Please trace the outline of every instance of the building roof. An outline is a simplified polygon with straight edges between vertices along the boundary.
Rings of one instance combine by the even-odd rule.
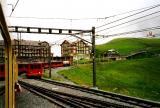
[[[66,40],[63,41],[61,45],[65,43],[66,42],[70,44],[70,45],[74,45],[79,42],[83,42],[83,43],[87,45],[85,46],[90,46],[88,44],[81,39],[82,40],[78,40],[71,42],[70,42]]]
[[[65,43],[72,44],[69,42],[70,41],[64,40],[61,45]]]
[[[45,43],[49,45],[49,43],[45,41],[40,41],[26,40],[20,40],[20,42],[21,45],[29,45],[38,46],[42,43]],[[13,45],[16,45],[16,41],[19,41],[19,40],[15,39],[12,41]]]

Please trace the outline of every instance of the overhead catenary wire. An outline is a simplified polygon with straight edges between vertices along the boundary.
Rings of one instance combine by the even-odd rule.
[[[14,7],[11,12],[10,16],[11,18],[11,16],[14,11],[16,7],[19,2],[19,0],[17,0],[17,1]]]
[[[139,21],[135,23],[131,24],[118,28],[112,30],[113,31],[114,30],[114,31],[118,29],[126,28],[126,27],[134,25],[138,23],[141,23],[146,21],[155,19],[156,18],[160,17],[160,15],[158,15],[153,17],[140,21]],[[107,33],[111,32],[111,31],[107,31]]]
[[[97,31],[96,32],[96,33],[104,31],[118,26],[131,22],[144,18],[155,14],[159,13],[160,11],[155,11],[157,12],[154,12],[150,14],[145,15],[134,19],[121,23],[110,27]]]
[[[160,29],[160,26],[155,26],[157,27],[146,28],[137,30],[131,31],[120,33],[113,34],[107,35],[99,35],[99,37],[103,37],[104,38],[113,36],[117,36],[130,34],[142,32],[153,30]]]
[[[151,6],[151,8],[156,6],[158,5],[154,5],[146,7],[133,10],[121,13],[108,16],[104,17],[90,18],[56,18],[42,17],[23,17],[11,16],[8,17],[12,18],[18,18],[31,19],[46,19],[59,20],[71,20],[69,21],[76,20],[95,20],[106,19],[114,17],[125,14],[137,11],[142,10],[148,8],[150,8]]]
[[[54,45],[61,45],[62,43],[63,42],[65,41],[65,40],[62,41],[61,39],[62,42],[52,42],[51,44]],[[66,41],[71,42],[73,41],[71,40],[76,40],[76,37],[75,37],[71,39],[65,39],[67,40]],[[71,35],[71,37],[72,37],[72,36]]]
[[[73,37],[71,36],[67,36],[67,37],[54,41],[54,43],[57,43],[68,38]]]
[[[115,17],[121,15],[127,14],[133,12],[141,10],[152,7],[159,5],[158,4],[150,6],[137,9],[125,12],[113,15],[112,15],[104,18],[109,18],[107,17],[111,18],[109,17]]]
[[[92,42],[90,42],[78,36],[73,34],[74,35],[70,35],[72,36],[82,40],[83,41],[88,42],[86,43],[92,44]]]
[[[90,42],[86,39],[84,39],[78,36],[73,34],[73,35],[66,37],[56,41],[55,41],[50,44],[53,44],[63,41],[67,39],[67,41],[74,40],[78,38],[79,39],[91,44],[91,42]],[[68,39],[66,38],[71,38],[69,37],[75,37],[72,39]]]
[[[108,23],[106,24],[104,24],[100,26],[96,27],[96,29],[100,28],[113,23],[123,20],[128,18],[142,13],[152,9],[156,8],[160,6],[160,4],[153,6],[152,7],[139,12],[135,13],[131,15],[129,15],[125,17],[119,19]]]

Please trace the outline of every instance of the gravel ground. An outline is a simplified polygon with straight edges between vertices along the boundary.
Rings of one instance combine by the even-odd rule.
[[[116,103],[123,105],[128,105],[130,104],[128,104],[114,100],[107,98],[101,97],[103,96],[99,96],[92,94],[88,93],[77,90],[75,90],[68,88],[64,87],[51,84],[49,84],[45,82],[38,81],[33,79],[23,79],[23,81],[24,81],[31,84],[42,87],[56,91],[67,93],[80,96],[84,96],[87,97],[101,100],[109,102]],[[134,107],[136,106],[132,106],[132,105],[130,106]]]
[[[27,90],[23,88],[22,87],[22,92],[20,93],[16,93],[16,108],[59,108],[58,106],[43,98],[34,94]]]

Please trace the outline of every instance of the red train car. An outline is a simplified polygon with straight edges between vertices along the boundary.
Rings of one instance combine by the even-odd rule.
[[[27,73],[28,69],[28,63],[19,63],[18,66],[18,73],[19,75],[25,73]]]
[[[51,68],[63,67],[64,66],[63,61],[52,61],[51,64]],[[48,69],[49,67],[49,63],[47,62],[48,63],[43,63],[43,65],[44,69]]]
[[[41,78],[43,73],[43,70],[42,63],[33,62],[29,63],[31,62],[27,63],[19,63],[18,66],[18,73],[19,75],[23,73],[26,73],[26,76],[29,77],[34,77]],[[4,64],[0,64],[0,80],[4,80],[5,76],[5,65]]]
[[[66,57],[63,56],[61,57],[53,57],[52,60],[57,61],[69,61],[70,65],[72,65],[73,61],[73,56],[64,56]]]
[[[63,61],[63,65],[64,67],[72,65],[71,64],[71,62],[69,61]]]
[[[36,77],[41,78],[43,73],[43,68],[42,63],[28,63],[27,66],[27,71],[26,76],[29,77]]]
[[[0,80],[4,80],[5,78],[5,65],[4,64],[0,64]]]
[[[45,61],[42,65],[44,69],[48,69],[49,68],[49,64],[47,63]]]
[[[55,61],[51,62],[51,68],[63,67],[63,62],[61,61]]]

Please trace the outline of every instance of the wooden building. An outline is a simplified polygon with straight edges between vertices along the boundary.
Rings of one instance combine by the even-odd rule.
[[[13,52],[17,55],[17,59],[20,60],[29,60],[44,61],[48,61],[49,57],[49,53],[50,54],[52,59],[53,55],[52,53],[50,53],[51,48],[48,42],[44,41],[43,42],[39,41],[34,41],[22,40],[18,40],[14,39],[13,41],[12,39],[12,46]],[[4,58],[2,57],[4,57],[3,53],[4,55],[4,50],[3,45],[0,41],[0,57]]]
[[[75,42],[70,42],[66,40],[62,42],[61,47],[61,55],[64,56],[73,56],[73,59],[89,59],[90,57],[91,47],[86,43],[82,40],[74,41]]]

